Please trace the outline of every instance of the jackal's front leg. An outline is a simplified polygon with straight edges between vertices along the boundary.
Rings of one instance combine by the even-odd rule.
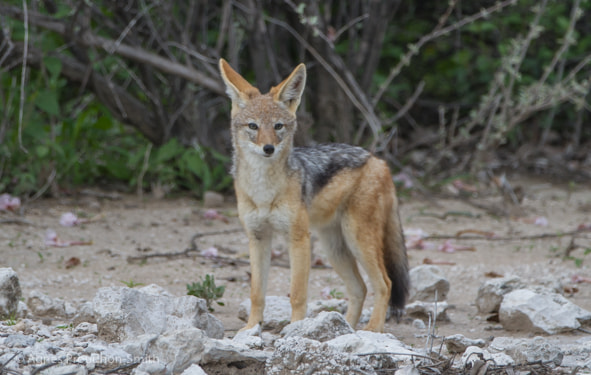
[[[242,330],[250,329],[263,321],[263,313],[265,305],[265,299],[270,263],[271,243],[272,235],[269,231],[259,232],[252,232],[248,231],[249,243],[249,252],[251,271],[251,290],[250,294],[251,304],[251,308],[247,324]]]
[[[304,207],[301,207],[293,221],[289,234],[289,250],[291,274],[290,300],[292,308],[292,315],[291,320],[292,322],[306,318],[307,306],[307,295],[309,275],[311,264],[311,250],[308,215]]]

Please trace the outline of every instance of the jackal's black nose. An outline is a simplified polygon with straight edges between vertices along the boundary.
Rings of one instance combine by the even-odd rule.
[[[267,144],[263,146],[263,150],[267,155],[271,155],[273,154],[275,150],[274,146],[270,144]]]

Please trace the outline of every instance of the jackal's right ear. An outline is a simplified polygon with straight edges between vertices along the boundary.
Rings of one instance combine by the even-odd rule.
[[[302,63],[300,63],[287,78],[278,85],[270,89],[270,92],[276,102],[281,103],[294,115],[299,105],[306,81],[306,66]]]
[[[225,59],[220,59],[219,64],[220,72],[223,80],[226,86],[226,93],[230,96],[233,105],[244,106],[244,104],[255,96],[260,95],[260,91],[249,83],[227,63]]]

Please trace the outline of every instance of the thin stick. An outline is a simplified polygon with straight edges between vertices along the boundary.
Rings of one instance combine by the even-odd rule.
[[[405,65],[409,65],[411,60],[414,55],[418,54],[418,52],[423,45],[432,40],[456,30],[481,18],[484,18],[495,12],[499,11],[508,6],[516,4],[517,0],[505,0],[507,1],[500,2],[489,8],[484,9],[477,13],[466,17],[451,25],[444,28],[441,28],[439,24],[431,33],[424,36],[415,44],[409,45],[407,53],[402,56],[398,64],[393,68],[391,70],[387,78],[380,86],[377,93],[374,97],[372,101],[374,108],[380,100],[385,91],[392,81],[400,72]]]
[[[21,74],[20,100],[19,109],[18,139],[20,149],[28,155],[28,150],[23,146],[22,139],[23,115],[24,109],[25,91],[26,69],[27,65],[28,47],[29,32],[28,27],[28,15],[27,4],[26,0],[23,0],[23,11],[24,33],[23,60]]]
[[[137,194],[139,199],[142,200],[143,198],[143,179],[148,168],[149,164],[149,159],[151,152],[153,144],[150,142],[147,147],[145,152],[144,157],[142,168],[138,176],[138,179],[136,191]]]

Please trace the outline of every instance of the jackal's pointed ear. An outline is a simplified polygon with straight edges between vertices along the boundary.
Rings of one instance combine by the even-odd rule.
[[[306,81],[306,66],[302,63],[296,67],[292,73],[282,82],[278,85],[272,88],[270,92],[272,95],[274,100],[284,104],[288,110],[294,114],[298,108],[305,85]]]
[[[219,64],[220,72],[223,80],[226,86],[226,91],[232,101],[233,106],[235,105],[242,106],[256,95],[260,95],[260,91],[249,83],[227,63],[225,59],[220,59]]]

